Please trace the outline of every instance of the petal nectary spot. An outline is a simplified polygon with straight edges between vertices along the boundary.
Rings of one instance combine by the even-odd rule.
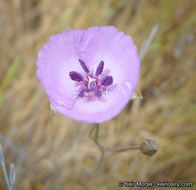
[[[89,73],[89,71],[88,67],[87,67],[85,62],[83,60],[79,59],[79,61],[81,65],[83,70],[87,73]]]
[[[71,71],[70,73],[69,71],[69,75],[71,79],[71,80],[80,82],[83,81],[83,76],[79,73],[75,71]]]
[[[113,77],[111,76],[106,76],[102,79],[101,84],[101,85],[106,86],[112,85],[113,81]]]
[[[101,61],[98,66],[96,70],[96,76],[98,76],[103,72],[104,64],[104,63],[105,62]]]

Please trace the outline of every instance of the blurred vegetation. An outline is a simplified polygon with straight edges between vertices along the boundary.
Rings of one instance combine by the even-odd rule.
[[[195,70],[196,56],[195,52],[196,46],[196,1],[178,0],[110,0],[103,1],[93,0],[61,0],[57,1],[47,0],[8,0],[0,2],[0,143],[3,148],[7,164],[14,162],[17,172],[15,189],[26,190],[64,189],[85,190],[89,189],[108,190],[120,189],[117,182],[121,180],[130,181],[187,181],[196,183],[196,119],[195,88],[196,74]],[[138,151],[131,151],[115,154],[107,154],[100,168],[96,169],[100,154],[99,150],[89,137],[90,126],[84,127],[82,123],[74,121],[58,113],[54,117],[50,116],[49,104],[48,99],[42,88],[36,75],[36,60],[38,51],[51,35],[72,28],[86,28],[96,25],[113,25],[132,36],[139,50],[142,43],[148,36],[151,30],[157,24],[159,24],[159,30],[146,56],[142,62],[140,78],[137,89],[141,91],[144,99],[131,101],[122,112],[116,118],[101,125],[100,132],[100,141],[107,146],[113,147],[121,145],[130,145],[139,144],[147,138],[154,139],[158,145],[158,151],[155,156],[149,157],[143,155]],[[7,189],[3,176],[2,170],[0,168],[0,189]]]
[[[4,100],[4,95],[2,94],[4,94],[6,90],[12,82],[13,79],[15,74],[18,67],[19,61],[16,59],[14,59],[10,66],[9,65],[8,70],[4,78],[1,86],[0,87],[0,95],[1,93],[0,100],[0,106],[2,105]]]

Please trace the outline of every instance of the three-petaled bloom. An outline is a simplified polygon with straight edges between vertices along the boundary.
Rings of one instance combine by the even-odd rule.
[[[85,30],[75,29],[71,30],[52,36],[39,52],[37,62],[37,73],[43,87],[48,95],[50,102],[56,109],[56,110],[73,119],[90,123],[100,123],[108,120],[120,113],[120,112],[129,101],[137,83],[139,74],[140,63],[137,49],[132,40],[131,37],[118,30],[112,26],[98,26],[96,27],[91,27]]]

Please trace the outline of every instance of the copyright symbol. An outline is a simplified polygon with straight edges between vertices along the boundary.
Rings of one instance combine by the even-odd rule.
[[[123,181],[119,181],[118,183],[119,187],[123,187],[124,186],[124,182]]]

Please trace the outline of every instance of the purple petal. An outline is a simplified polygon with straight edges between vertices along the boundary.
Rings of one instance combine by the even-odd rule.
[[[79,59],[79,61],[83,69],[86,73],[89,73],[89,69],[87,68],[86,64],[83,60]]]
[[[109,70],[109,75],[113,76],[113,79],[118,83],[122,83],[126,81],[132,84],[136,84],[138,79],[140,66],[139,56],[138,55],[136,46],[135,46],[131,37],[111,26],[104,26],[102,27],[92,27],[85,30],[76,46],[81,57],[85,57],[85,61],[89,63],[89,67],[95,68],[97,63],[103,60],[104,62],[104,71]]]
[[[104,66],[104,63],[105,62],[101,61],[98,66],[96,70],[96,76],[100,76],[98,75],[102,74]]]
[[[101,85],[106,86],[108,86],[112,84],[113,82],[113,77],[111,76],[106,76],[102,79],[101,84]]]
[[[73,31],[68,31],[58,34],[51,36],[49,40],[42,48],[39,52],[36,64],[37,64],[37,74],[40,81],[51,102],[53,102],[57,107],[61,106],[63,109],[68,110],[72,109],[76,101],[77,93],[74,88],[74,84],[72,80],[70,80],[69,73],[71,71],[80,71],[81,67],[78,63],[78,56],[73,42],[83,33],[83,30],[71,30]]]
[[[71,79],[71,80],[80,82],[83,81],[83,76],[79,73],[75,71],[71,71],[70,73],[69,71],[69,75]]]

